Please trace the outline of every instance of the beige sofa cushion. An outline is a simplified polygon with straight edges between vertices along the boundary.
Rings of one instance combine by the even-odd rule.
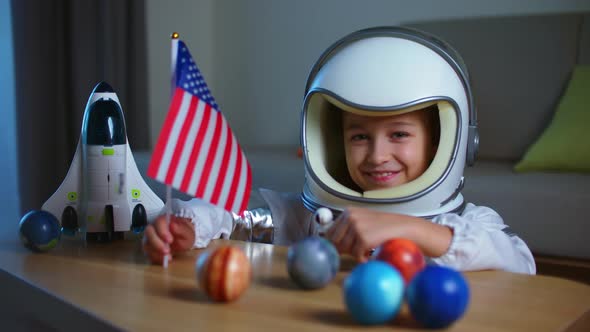
[[[526,241],[533,252],[543,254],[583,258],[590,259],[590,223],[588,217],[590,213],[590,174],[560,173],[529,173],[519,174],[514,172],[510,163],[478,161],[474,167],[466,169],[465,174],[466,180],[463,192],[465,199],[479,205],[485,205],[497,211],[508,225]]]

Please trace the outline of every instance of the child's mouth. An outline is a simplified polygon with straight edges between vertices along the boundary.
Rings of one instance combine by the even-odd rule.
[[[392,181],[400,172],[398,171],[385,171],[381,172],[366,172],[365,175],[368,176],[371,181],[382,184],[385,183]]]

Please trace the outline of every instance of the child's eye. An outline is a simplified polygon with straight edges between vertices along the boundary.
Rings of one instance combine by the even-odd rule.
[[[351,137],[351,141],[359,141],[368,139],[368,136],[363,134],[356,134]]]
[[[405,132],[395,132],[390,136],[395,139],[399,139],[404,138],[410,136],[409,133]]]

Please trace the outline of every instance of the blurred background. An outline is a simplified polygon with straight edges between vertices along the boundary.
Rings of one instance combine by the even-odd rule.
[[[17,221],[23,212],[40,206],[57,188],[65,176],[77,145],[86,100],[96,83],[103,80],[112,85],[121,100],[127,124],[127,133],[132,150],[149,153],[157,137],[167,110],[170,96],[170,34],[176,30],[187,44],[215,98],[241,144],[247,149],[267,145],[292,147],[299,143],[300,108],[308,72],[322,51],[338,39],[355,30],[373,26],[407,24],[434,20],[536,14],[586,12],[590,10],[590,0],[500,0],[494,1],[452,0],[445,1],[431,0],[403,1],[381,0],[362,1],[354,0],[167,0],[77,0],[0,0],[0,113],[0,152],[3,156],[0,166],[0,207],[8,220]]]

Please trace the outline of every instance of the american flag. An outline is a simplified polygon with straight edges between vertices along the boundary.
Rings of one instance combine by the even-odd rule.
[[[178,42],[175,73],[176,82],[170,106],[149,165],[147,175],[176,189],[224,208],[229,212],[240,213],[246,209],[251,189],[251,168],[230,127],[210,92],[186,45],[180,39]]]

